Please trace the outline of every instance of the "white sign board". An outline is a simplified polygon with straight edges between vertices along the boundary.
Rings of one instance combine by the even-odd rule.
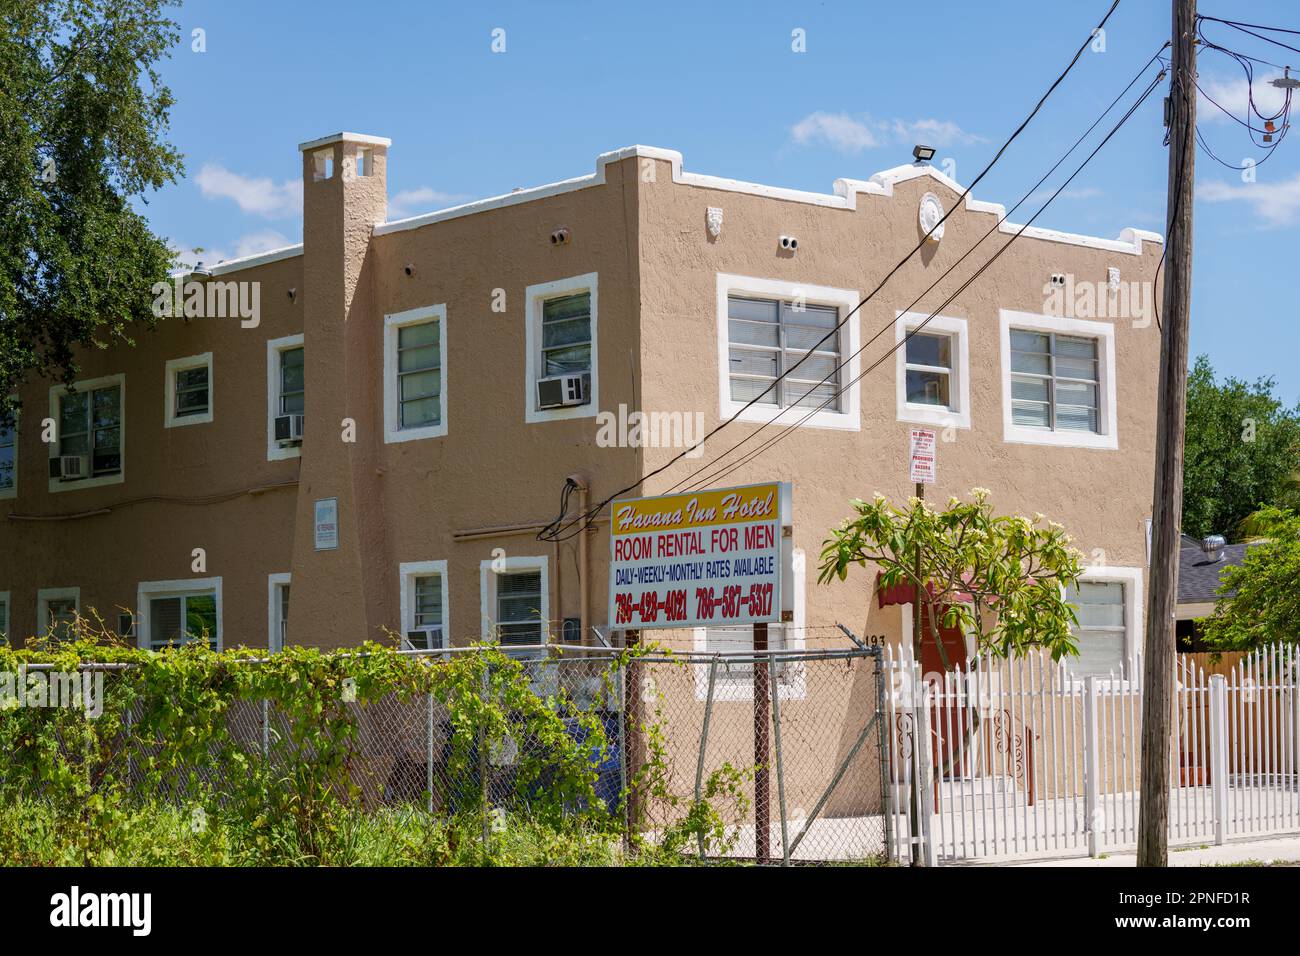
[[[315,518],[314,522],[315,550],[332,550],[338,548],[338,509],[337,498],[328,498],[315,501]]]
[[[936,483],[936,433],[930,430],[913,428],[910,431],[910,479],[911,483],[930,484]]]
[[[737,625],[781,621],[782,543],[782,485],[774,483],[677,495],[616,501],[612,507],[609,618],[612,627],[623,629]]]

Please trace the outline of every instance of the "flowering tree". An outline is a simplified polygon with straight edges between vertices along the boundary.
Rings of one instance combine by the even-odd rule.
[[[903,585],[919,589],[921,604],[946,666],[950,665],[938,636],[940,624],[978,635],[978,650],[1002,656],[1020,655],[1032,647],[1048,647],[1054,660],[1079,653],[1070,628],[1076,621],[1074,610],[1065,600],[1065,589],[1081,577],[1080,555],[1061,526],[1036,513],[1033,517],[994,515],[987,489],[975,488],[968,502],[952,497],[943,511],[933,511],[927,502],[912,496],[905,508],[895,507],[878,493],[871,502],[853,500],[854,515],[832,531],[824,543],[819,569],[819,583],[846,578],[851,565],[878,567],[880,588]]]

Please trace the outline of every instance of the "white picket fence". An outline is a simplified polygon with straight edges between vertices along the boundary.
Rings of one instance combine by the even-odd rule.
[[[922,675],[909,650],[885,650],[888,778],[888,839],[891,856],[904,863],[919,852],[930,864],[992,858],[1091,856],[1135,847],[1137,839],[1142,694],[1140,658],[1130,661],[1122,675],[1077,677],[1067,661],[1055,665],[1045,653],[1012,660],[976,658],[952,673]],[[1186,661],[1176,663],[1172,719],[1169,830],[1170,846],[1215,843],[1252,836],[1300,831],[1300,660],[1293,646],[1278,645],[1251,653],[1224,675],[1210,674]]]

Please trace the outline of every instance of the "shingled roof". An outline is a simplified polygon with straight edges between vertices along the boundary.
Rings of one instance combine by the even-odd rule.
[[[1248,544],[1227,544],[1223,549],[1223,558],[1213,563],[1198,546],[1184,546],[1180,550],[1178,589],[1178,603],[1210,603],[1216,601],[1220,576],[1228,567],[1240,565],[1243,561]]]

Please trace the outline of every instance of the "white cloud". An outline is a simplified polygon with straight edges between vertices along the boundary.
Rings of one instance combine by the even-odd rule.
[[[790,130],[795,143],[805,144],[823,142],[842,152],[857,152],[878,146],[880,142],[874,134],[864,123],[845,114],[832,114],[821,112],[814,112],[803,119]]]
[[[209,268],[224,261],[255,255],[294,244],[288,237],[273,229],[266,229],[244,234],[235,240],[233,254],[225,248],[211,247],[200,247],[202,251],[196,251],[196,247],[169,240],[169,244],[176,254],[176,262],[187,267],[192,267],[201,261]]]
[[[1285,91],[1271,85],[1271,80],[1282,75],[1277,73],[1256,76],[1253,85],[1249,84],[1244,75],[1227,81],[1202,77],[1199,81],[1200,92],[1198,96],[1197,121],[1231,123],[1232,119],[1224,111],[1240,120],[1245,121],[1249,109],[1248,88],[1252,88],[1256,110],[1267,116],[1277,113],[1284,105]],[[1251,125],[1257,129],[1263,130],[1263,121],[1252,114]]]
[[[236,241],[235,258],[241,258],[255,255],[275,249],[286,247],[294,243],[281,233],[272,229],[266,229],[243,235]]]
[[[1265,227],[1279,227],[1293,224],[1300,220],[1300,172],[1290,179],[1277,183],[1263,183],[1259,182],[1235,184],[1220,182],[1210,182],[1197,186],[1197,198],[1212,202],[1245,202]]]
[[[206,199],[230,199],[236,202],[242,212],[255,214],[268,218],[287,218],[302,214],[302,180],[287,180],[278,184],[268,177],[249,177],[233,172],[218,164],[208,163],[201,167],[196,177],[196,182]]]
[[[466,197],[442,192],[427,186],[398,192],[389,198],[388,209],[390,219],[397,219],[415,215],[454,203]]]
[[[983,138],[965,131],[955,122],[930,118],[911,120],[873,120],[866,116],[855,116],[845,113],[830,113],[819,111],[807,115],[790,129],[793,142],[804,145],[823,143],[841,152],[856,153],[868,149],[894,144],[911,145],[918,143],[939,147],[982,142]]]

